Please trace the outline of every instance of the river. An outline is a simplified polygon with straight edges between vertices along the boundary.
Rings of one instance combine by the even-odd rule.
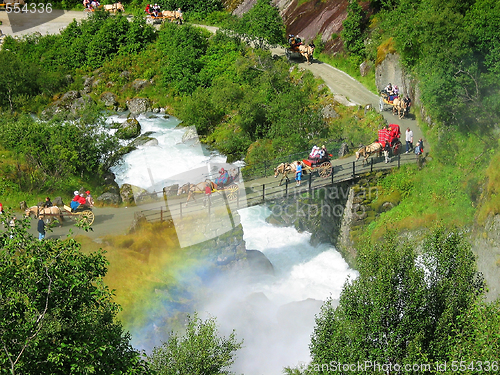
[[[294,366],[309,361],[308,345],[314,325],[314,315],[319,312],[322,301],[329,297],[338,298],[343,285],[348,278],[355,278],[358,274],[350,268],[335,248],[327,243],[314,247],[309,244],[311,234],[306,232],[300,233],[293,228],[274,227],[265,220],[272,213],[263,205],[238,210],[243,229],[246,248],[262,251],[274,266],[274,274],[250,279],[237,272],[228,273],[223,276],[214,276],[211,283],[203,285],[210,292],[193,293],[199,300],[195,304],[201,317],[213,316],[217,318],[221,334],[227,335],[235,328],[238,339],[244,339],[244,347],[239,351],[232,370],[243,374],[280,374],[285,366]],[[154,132],[150,135],[158,140],[158,146],[142,146],[125,157],[123,164],[113,170],[119,185],[127,183],[149,189],[161,189],[165,180],[175,181],[175,175],[213,163],[225,162],[225,157],[204,147],[194,140],[181,142],[186,129],[176,127],[180,122],[172,117],[142,115],[138,117],[143,132]],[[151,350],[144,338],[152,336],[150,331],[158,327],[159,312],[151,309],[143,313],[151,317],[150,324],[139,329],[131,329],[133,345],[141,349]],[[176,282],[190,284],[185,290],[192,290],[198,270],[193,264],[192,273],[184,271],[182,276]],[[112,116],[108,121],[124,121],[118,116]]]

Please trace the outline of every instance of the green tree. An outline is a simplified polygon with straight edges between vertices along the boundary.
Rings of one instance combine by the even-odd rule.
[[[198,74],[204,65],[201,59],[205,54],[208,44],[208,38],[205,31],[189,25],[181,26],[169,23],[165,23],[161,31],[158,39],[157,46],[162,50],[165,57],[163,67],[163,81],[165,86],[173,88],[175,92],[183,94],[192,94],[199,84],[199,78]]]
[[[243,36],[247,42],[252,42],[256,48],[267,48],[271,45],[277,45],[285,43],[285,38],[286,30],[278,9],[272,5],[270,0],[258,0],[255,4],[235,25],[235,31]]]
[[[357,0],[350,0],[347,10],[347,17],[343,22],[343,29],[341,33],[341,37],[344,44],[345,49],[353,54],[361,56],[364,55],[364,33],[366,26],[365,14],[362,8],[359,4]]]
[[[229,368],[234,362],[236,351],[242,347],[242,341],[239,342],[234,331],[227,337],[220,337],[218,331],[215,318],[209,318],[203,322],[195,313],[193,317],[188,316],[188,320],[184,337],[172,332],[169,340],[160,347],[154,348],[152,355],[148,358],[151,368],[159,375],[207,375],[230,374]]]
[[[130,346],[130,335],[124,332],[122,326],[115,318],[120,308],[113,300],[113,293],[102,283],[109,263],[101,252],[85,255],[80,252],[80,244],[71,239],[39,241],[25,231],[30,222],[18,220],[14,229],[8,226],[6,213],[1,218],[8,231],[0,232],[0,327],[0,373],[5,374],[41,375],[68,374],[141,374],[148,372],[140,354]]]
[[[476,272],[474,256],[462,234],[438,229],[424,241],[422,251],[419,255],[410,244],[397,242],[394,234],[390,234],[383,243],[363,251],[358,255],[359,277],[345,284],[337,308],[331,299],[324,304],[317,319],[310,346],[312,360],[311,369],[321,369],[321,364],[333,362],[350,363],[369,361],[385,364],[404,364],[448,359],[449,350],[455,341],[452,329],[459,321],[459,317],[471,308],[483,292],[484,283],[480,275]]]
[[[38,89],[36,83],[38,68],[22,60],[14,52],[3,50],[0,53],[0,64],[2,67],[2,74],[0,74],[0,107],[4,106],[9,108],[12,112],[17,106],[17,98],[23,95],[29,95],[34,92],[37,93]]]

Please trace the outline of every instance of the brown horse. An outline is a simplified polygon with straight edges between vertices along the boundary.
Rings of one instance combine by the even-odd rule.
[[[297,165],[300,164],[303,166],[302,162],[298,161],[295,161],[291,163],[282,163],[277,166],[274,170],[275,173],[274,176],[276,179],[281,173],[282,177],[279,184],[279,187],[285,177],[289,182],[288,174],[290,174],[295,175],[296,171]],[[306,170],[304,168],[302,174],[306,174]]]
[[[118,3],[103,5],[103,9],[108,12],[116,13],[120,11],[120,12],[124,12],[125,11],[123,6],[121,2],[116,2]]]
[[[406,110],[406,104],[403,99],[399,97],[395,97],[392,104],[393,106],[393,115],[396,115],[396,111],[398,114],[399,119],[401,119],[404,117]]]
[[[306,59],[308,64],[311,64],[313,56],[314,51],[314,47],[313,47],[310,45],[299,45],[298,48],[299,53]]]
[[[43,216],[46,220],[46,222],[51,222],[55,219],[58,219],[61,227],[62,225],[63,217],[59,208],[60,207],[54,206],[46,208],[37,206],[33,206],[25,210],[25,217],[33,217],[37,218]]]
[[[182,24],[183,21],[183,17],[182,12],[176,11],[162,11],[159,15],[159,16],[167,19],[173,22],[175,20]]]
[[[178,195],[187,193],[186,207],[188,202],[192,199],[196,202],[195,195],[197,193],[205,193],[205,187],[206,187],[208,183],[212,191],[216,190],[217,189],[217,185],[213,182],[207,179],[206,181],[195,184],[187,183],[182,186],[178,189]]]
[[[374,153],[380,153],[382,150],[382,145],[378,142],[374,142],[368,146],[364,146],[359,149],[356,153],[356,161],[358,161],[361,155],[362,156],[364,157],[362,163],[362,165],[364,165],[370,155]]]

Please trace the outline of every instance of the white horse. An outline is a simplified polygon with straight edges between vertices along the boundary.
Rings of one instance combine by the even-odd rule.
[[[25,210],[25,217],[33,217],[37,218],[41,216],[45,218],[48,222],[52,222],[53,220],[57,218],[61,227],[62,225],[63,217],[60,209],[56,206],[46,208],[37,206],[33,206]]]

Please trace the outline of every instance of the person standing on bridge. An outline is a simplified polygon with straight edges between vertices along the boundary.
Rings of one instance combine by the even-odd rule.
[[[297,182],[296,186],[300,186],[302,173],[302,166],[300,162],[297,165],[295,175],[296,173],[296,178],[295,178]]]
[[[207,183],[205,187],[205,199],[203,205],[205,208],[208,204],[209,207],[211,204],[211,200],[212,189],[209,183]]]

